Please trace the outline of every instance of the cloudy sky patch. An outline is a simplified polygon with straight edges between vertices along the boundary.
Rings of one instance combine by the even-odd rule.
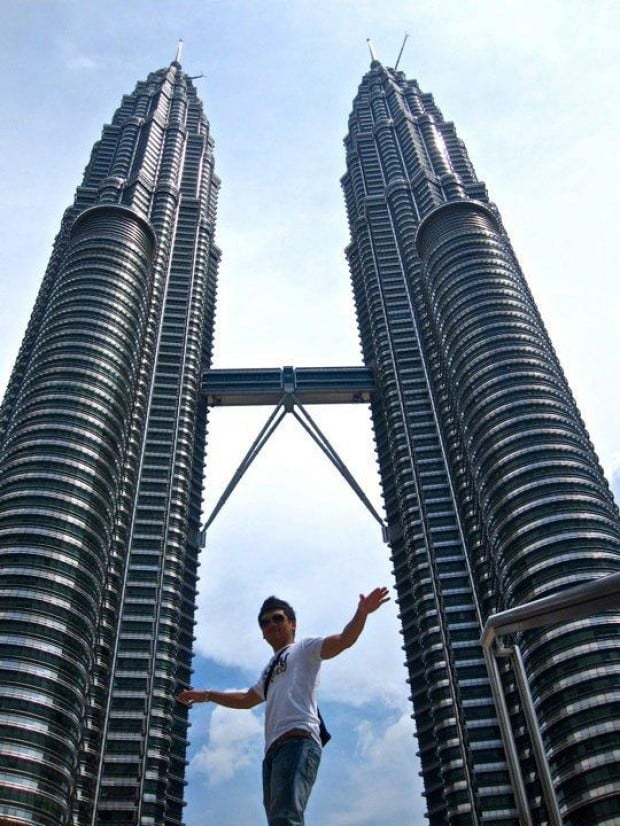
[[[230,780],[239,771],[249,765],[256,762],[262,751],[262,739],[263,727],[260,719],[254,712],[244,713],[219,707],[214,709],[210,716],[210,725],[207,743],[197,752],[191,762],[191,772],[206,773],[208,786],[215,786]]]

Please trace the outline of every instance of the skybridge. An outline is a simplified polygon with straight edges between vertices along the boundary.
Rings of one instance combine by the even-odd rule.
[[[202,388],[209,406],[268,405],[277,405],[284,395],[294,395],[299,404],[339,404],[368,403],[375,388],[375,382],[371,369],[367,367],[321,367],[299,368],[286,366],[279,368],[210,369],[204,372]]]
[[[267,405],[275,407],[252,444],[198,535],[200,546],[205,547],[207,530],[255,458],[286,415],[291,413],[347,482],[381,527],[383,540],[388,543],[387,526],[334,448],[306,409],[307,404],[348,404],[369,403],[376,388],[372,370],[367,367],[322,367],[300,368],[286,366],[279,368],[245,368],[208,370],[203,373],[202,392],[209,406],[244,406]]]

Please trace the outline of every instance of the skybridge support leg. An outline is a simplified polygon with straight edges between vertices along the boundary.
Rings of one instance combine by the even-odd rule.
[[[381,527],[383,541],[387,544],[389,540],[387,526],[345,464],[319,427],[295,396],[292,387],[282,397],[249,449],[212,511],[199,534],[199,547],[206,547],[206,532],[225,503],[255,458],[279,425],[286,414],[292,412],[296,419],[347,482],[371,514]]]
[[[314,420],[300,402],[296,400],[296,407],[302,413],[301,417],[293,407],[292,413],[304,429],[324,453],[347,482],[374,518],[382,528],[382,535],[384,542],[388,543],[387,529],[386,525],[347,467]]]
[[[225,503],[263,447],[280,424],[287,411],[284,405],[285,397],[283,398],[270,415],[265,424],[254,441],[222,494],[217,502],[199,534],[199,545],[204,548],[206,543],[206,532]]]

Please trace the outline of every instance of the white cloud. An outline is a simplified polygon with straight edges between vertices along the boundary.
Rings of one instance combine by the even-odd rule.
[[[73,71],[85,70],[89,70],[97,68],[99,64],[92,58],[85,55],[77,55],[70,57],[67,61],[67,68]]]
[[[354,753],[347,756],[344,780],[339,783],[337,788],[330,787],[331,805],[329,816],[321,821],[326,826],[376,826],[386,824],[422,824],[424,820],[424,800],[422,796],[422,782],[414,773],[411,759],[413,747],[410,717],[404,714],[391,725],[384,729],[369,719],[362,721],[357,728],[357,743]]]
[[[202,746],[191,762],[191,771],[206,774],[208,787],[213,787],[231,780],[237,772],[258,760],[262,745],[262,733],[263,729],[260,719],[252,712],[231,710],[215,706],[211,717],[207,744]]]

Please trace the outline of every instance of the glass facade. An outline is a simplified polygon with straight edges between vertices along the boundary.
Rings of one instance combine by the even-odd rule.
[[[373,367],[378,388],[372,409],[424,783],[430,824],[517,824],[518,818],[480,642],[481,630],[490,614],[620,570],[620,523],[616,507],[550,341],[500,220],[453,127],[415,82],[373,60],[354,101],[346,139],[347,169],[343,182],[351,236],[347,251],[365,364]],[[617,615],[600,617],[518,636],[564,823],[611,823],[620,820],[620,754],[617,749],[620,673]],[[534,823],[548,822],[513,677],[505,666],[503,677]]]
[[[182,824],[187,712],[173,697],[190,676],[206,413],[200,390],[201,372],[210,365],[219,251],[213,241],[219,181],[213,170],[213,142],[195,87],[177,62],[152,74],[124,99],[94,148],[72,206],[66,211],[0,413],[0,817],[45,826],[64,824]]]

